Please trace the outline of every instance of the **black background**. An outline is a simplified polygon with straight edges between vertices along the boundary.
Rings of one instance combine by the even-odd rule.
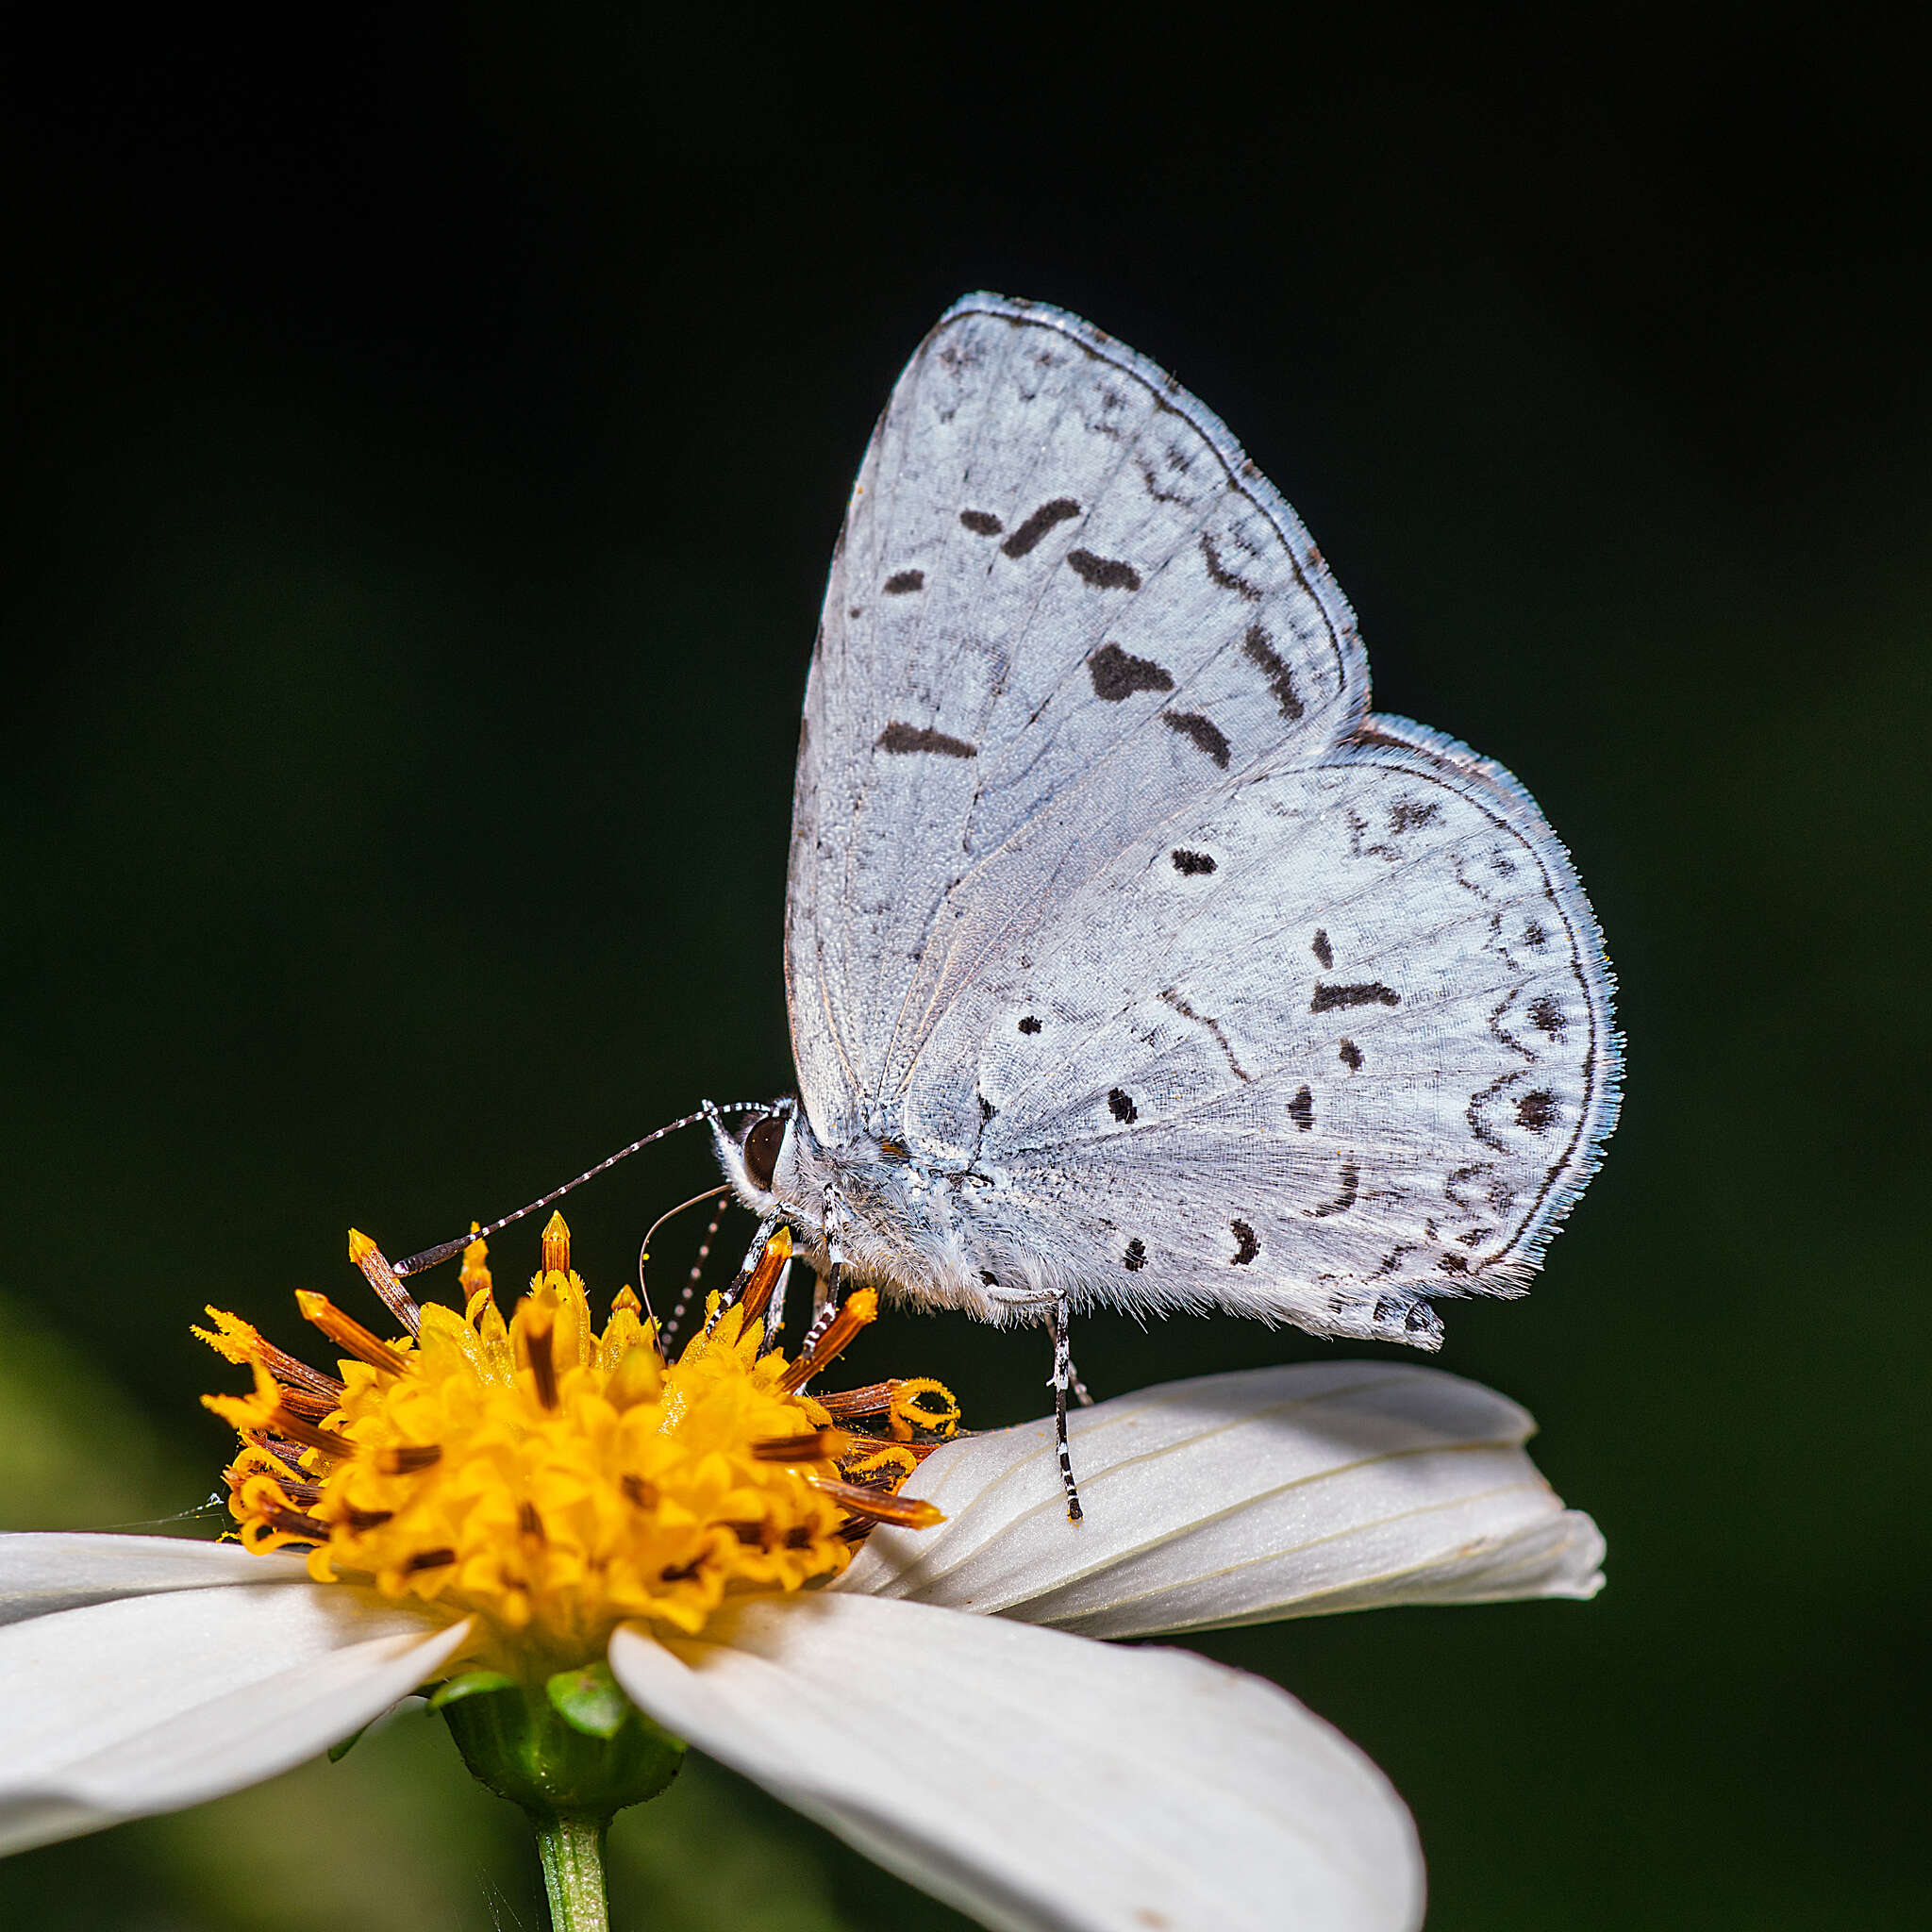
[[[1597,1602],[1347,1617],[1202,1642],[1284,1683],[1372,1752],[1417,1812],[1441,1927],[1871,1927],[1924,1911],[1925,912],[1928,148],[1921,74],[1887,14],[1737,8],[1400,14],[958,12],[829,17],[723,7],[672,25],[620,8],[75,20],[17,48],[0,135],[11,344],[6,576],[4,1296],[23,1457],[64,1426],[108,1489],[158,1513],[198,1502],[225,1452],[194,1396],[224,1380],[184,1331],[209,1298],[293,1336],[292,1287],[353,1295],[341,1233],[353,1221],[400,1254],[510,1207],[692,1103],[790,1084],[778,957],[791,756],[823,569],[864,438],[896,369],[946,302],[981,286],[1072,307],[1166,365],[1228,422],[1309,524],[1361,617],[1381,705],[1467,739],[1518,772],[1573,848],[1622,975],[1630,1098],[1608,1160],[1525,1304],[1451,1309],[1444,1362],[1529,1404],[1552,1480],[1606,1527],[1610,1587]],[[425,1897],[382,1820],[458,1764],[426,1732],[203,1815],[134,1826],[0,1867],[0,1898],[47,1926],[293,1926],[537,1923],[511,1813],[423,1814],[424,1868],[461,1874]],[[617,1923],[868,1927],[948,1917],[730,1780],[698,1773]],[[1039,1412],[1041,1341],[898,1317],[860,1360],[944,1373],[982,1424]],[[1098,1391],[1325,1349],[1240,1324],[1090,1323],[1081,1365]],[[572,1202],[579,1264],[598,1291],[630,1274],[644,1223],[708,1175],[694,1143],[645,1156]],[[681,1900],[675,1870],[730,1835],[757,1898]],[[8,1504],[21,1526],[106,1520],[56,1475]],[[501,1282],[535,1265],[535,1223],[498,1244]]]

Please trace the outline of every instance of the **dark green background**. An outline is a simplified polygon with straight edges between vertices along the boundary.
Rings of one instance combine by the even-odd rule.
[[[971,10],[814,19],[722,8],[671,33],[611,7],[207,20],[164,9],[133,38],[88,18],[20,53],[0,133],[11,350],[8,636],[0,1505],[15,1525],[120,1524],[198,1503],[225,1452],[194,1395],[225,1380],[185,1334],[206,1298],[294,1332],[294,1286],[353,1296],[341,1232],[353,1221],[400,1254],[512,1206],[705,1095],[775,1092],[790,1082],[778,957],[791,759],[823,568],[865,434],[898,366],[949,299],[982,285],[1071,306],[1173,369],[1233,427],[1305,515],[1361,616],[1381,705],[1464,737],[1520,774],[1572,847],[1622,974],[1630,1098],[1608,1160],[1526,1303],[1450,1310],[1445,1363],[1530,1405],[1551,1478],[1607,1530],[1610,1586],[1598,1602],[1344,1617],[1202,1643],[1279,1679],[1372,1752],[1413,1806],[1430,1858],[1436,1928],[1874,1927],[1925,1913],[1925,754],[1932,403],[1926,351],[1928,145],[1918,68],[1877,15],[1735,10],[1351,16]],[[534,1925],[528,1853],[427,1721],[407,1717],[343,1765],[0,1868],[0,1916],[46,1928]],[[619,1926],[868,1927],[952,1921],[723,1774],[698,1774],[620,1834]],[[1039,1411],[1041,1343],[900,1317],[865,1357],[942,1371],[982,1424]],[[1090,1323],[1080,1357],[1099,1391],[1324,1349],[1240,1324]],[[707,1178],[698,1144],[645,1156],[572,1204],[584,1272],[614,1290],[649,1216]],[[534,1266],[534,1224],[500,1242],[501,1280]]]

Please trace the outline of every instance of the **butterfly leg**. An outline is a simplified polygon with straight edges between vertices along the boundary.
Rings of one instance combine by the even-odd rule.
[[[843,1289],[845,1256],[842,1241],[844,1208],[842,1199],[835,1186],[827,1185],[824,1195],[823,1224],[827,1256],[826,1273],[818,1279],[813,1317],[800,1346],[800,1355],[807,1354],[836,1317]]]
[[[708,1318],[705,1330],[707,1335],[724,1312],[740,1299],[780,1219],[779,1213],[775,1208],[760,1220],[747,1251],[740,1271],[720,1297],[716,1307]]]
[[[1071,1356],[1068,1304],[1062,1296],[1054,1302],[1055,1357],[1052,1383],[1055,1394],[1057,1446],[1069,1522],[1077,1525],[1083,1521],[1083,1513],[1072,1464],[1067,1424],[1068,1395],[1070,1388],[1079,1385]]]

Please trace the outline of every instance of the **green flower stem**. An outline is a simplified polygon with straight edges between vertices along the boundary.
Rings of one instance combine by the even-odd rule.
[[[486,1787],[523,1807],[536,1830],[554,1932],[608,1932],[603,1854],[607,1830],[615,1810],[656,1797],[673,1781],[686,1747],[630,1705],[605,1663],[599,1661],[552,1674],[540,1684],[524,1684],[499,1672],[467,1672],[442,1685],[429,1700],[446,1723],[470,1770]]]
[[[537,1838],[543,1871],[553,1932],[608,1932],[608,1923],[603,1856],[608,1819],[568,1813],[537,1823]]]

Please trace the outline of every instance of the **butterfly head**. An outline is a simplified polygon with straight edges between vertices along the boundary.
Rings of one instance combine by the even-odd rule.
[[[783,1184],[797,1161],[798,1101],[789,1096],[767,1107],[749,1111],[741,1123],[728,1124],[718,1108],[707,1108],[716,1151],[724,1174],[743,1203],[762,1215],[777,1205],[779,1194],[791,1191]]]

